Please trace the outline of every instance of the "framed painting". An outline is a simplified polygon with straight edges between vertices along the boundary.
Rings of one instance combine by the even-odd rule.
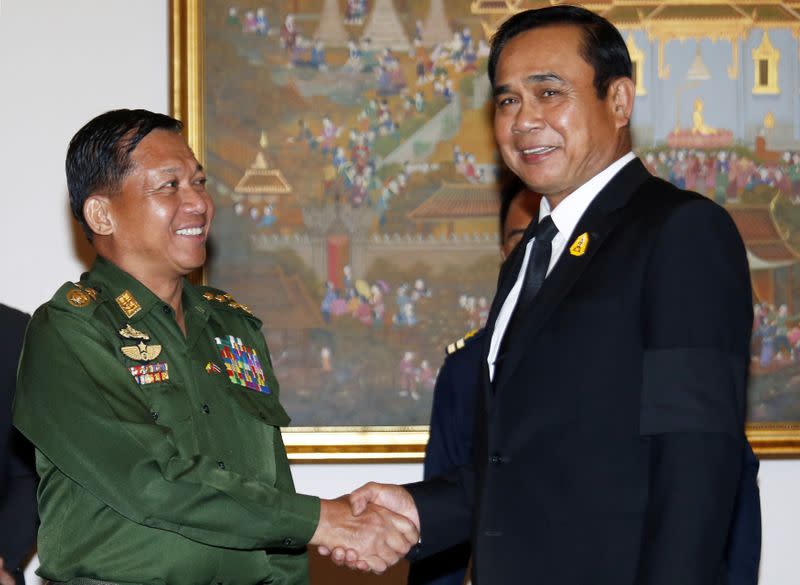
[[[491,132],[491,89],[485,72],[489,39],[499,23],[515,11],[550,2],[443,0],[171,0],[173,114],[184,121],[189,142],[208,171],[210,191],[217,207],[209,261],[201,278],[232,293],[262,319],[286,406],[294,424],[283,434],[292,460],[420,460],[424,450],[434,382],[447,345],[485,323],[499,266],[497,219],[501,168]],[[637,153],[654,174],[715,199],[729,210],[745,241],[751,264],[755,312],[747,434],[760,455],[784,456],[800,454],[800,278],[795,276],[800,255],[800,35],[799,0],[786,1],[774,9],[747,13],[712,0],[688,5],[680,0],[638,6],[606,0],[586,6],[604,14],[622,30],[632,57],[637,98],[632,126]]]

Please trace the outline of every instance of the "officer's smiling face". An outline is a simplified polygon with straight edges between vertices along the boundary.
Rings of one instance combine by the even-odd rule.
[[[148,134],[131,153],[132,168],[123,181],[120,192],[108,198],[109,216],[113,224],[109,259],[131,274],[144,281],[182,276],[203,265],[206,258],[206,242],[214,210],[213,203],[205,188],[206,175],[180,133],[157,129]]]

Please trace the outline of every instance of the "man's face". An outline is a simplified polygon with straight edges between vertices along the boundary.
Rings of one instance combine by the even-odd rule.
[[[206,176],[197,160],[181,135],[170,131],[154,130],[143,139],[131,154],[132,168],[122,184],[120,192],[108,198],[109,214],[113,224],[110,259],[127,271],[140,278],[171,278],[184,275],[204,264],[206,256],[206,240],[215,209],[205,187]]]
[[[514,198],[510,204],[507,217],[503,226],[503,243],[501,246],[501,255],[504,260],[508,257],[519,242],[532,219],[538,216],[540,196],[533,193],[526,189],[522,189]]]
[[[508,167],[533,190],[559,201],[606,167],[620,155],[619,119],[614,113],[615,105],[612,87],[605,99],[598,99],[593,82],[595,70],[579,54],[582,37],[581,28],[567,25],[532,29],[513,37],[502,50],[496,70],[494,132],[503,158]]]

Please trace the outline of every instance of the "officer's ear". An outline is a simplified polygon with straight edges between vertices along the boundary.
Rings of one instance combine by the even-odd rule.
[[[110,211],[110,202],[107,195],[93,194],[85,200],[83,207],[83,212],[84,218],[88,226],[94,234],[104,236],[111,235],[114,230],[114,223]]]

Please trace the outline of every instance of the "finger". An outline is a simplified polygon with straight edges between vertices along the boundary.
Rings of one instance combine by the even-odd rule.
[[[356,568],[360,571],[364,572],[368,572],[370,570],[369,565],[366,561],[362,560],[359,560],[356,565]]]
[[[351,511],[354,516],[358,516],[366,510],[368,504],[376,497],[372,481],[359,488],[349,495],[349,500],[351,507]]]
[[[331,550],[325,546],[321,545],[317,548],[318,552],[321,556],[328,556],[331,554]]]
[[[346,553],[343,548],[335,547],[331,553],[331,558],[336,564],[340,564],[346,559]]]
[[[347,549],[346,553],[345,554],[345,558],[348,563],[352,563],[354,564],[359,560],[359,556],[357,552],[355,550],[351,549]]]

